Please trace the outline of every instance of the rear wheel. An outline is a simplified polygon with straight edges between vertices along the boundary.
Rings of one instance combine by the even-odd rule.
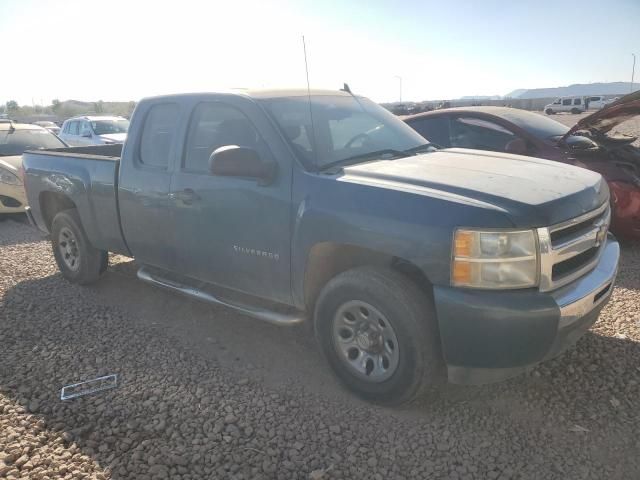
[[[71,282],[81,284],[87,284],[95,282],[108,265],[108,252],[96,249],[90,243],[81,225],[80,219],[75,208],[57,213],[52,222],[51,233],[53,253],[59,269],[64,277]]]
[[[576,108],[573,108],[571,111],[572,114],[577,114],[581,113],[581,110]]]
[[[440,352],[435,313],[427,294],[402,274],[386,268],[360,267],[340,274],[330,281],[322,291],[316,305],[314,324],[317,341],[333,371],[346,387],[366,400],[389,405],[395,405],[411,401],[423,388],[440,382],[443,361]]]

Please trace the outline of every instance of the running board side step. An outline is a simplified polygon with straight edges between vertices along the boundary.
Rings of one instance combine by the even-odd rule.
[[[251,317],[281,326],[293,326],[305,322],[306,318],[305,314],[302,312],[282,313],[262,308],[244,304],[232,302],[215,296],[205,291],[169,280],[157,277],[148,271],[145,267],[141,267],[137,273],[137,277],[142,281],[174,291],[206,302],[231,308],[236,310]]]

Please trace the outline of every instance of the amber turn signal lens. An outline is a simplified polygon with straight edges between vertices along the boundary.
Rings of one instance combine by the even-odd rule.
[[[474,233],[469,231],[457,231],[455,237],[455,242],[454,257],[470,257],[472,252],[472,247],[474,239]]]
[[[470,262],[455,260],[453,264],[453,282],[456,284],[463,285],[471,283],[471,266]]]

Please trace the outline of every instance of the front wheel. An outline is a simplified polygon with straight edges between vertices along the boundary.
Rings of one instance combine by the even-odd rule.
[[[108,262],[108,252],[96,249],[92,246],[83,229],[76,209],[70,209],[58,213],[53,219],[51,229],[52,246],[55,259],[61,273],[69,281],[79,284],[87,284],[95,282],[106,269]]]
[[[551,108],[547,108],[545,111],[546,114],[549,115],[555,114],[554,113],[554,112]]]
[[[396,405],[408,402],[418,395],[423,387],[437,384],[441,380],[442,360],[435,313],[427,293],[423,292],[410,280],[403,275],[390,269],[369,267],[360,267],[339,274],[327,284],[321,293],[316,306],[314,324],[317,341],[325,357],[336,375],[346,387],[365,400],[388,405]]]

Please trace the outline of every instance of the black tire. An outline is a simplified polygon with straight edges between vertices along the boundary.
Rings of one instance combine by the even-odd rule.
[[[69,209],[58,213],[53,219],[51,229],[51,237],[53,252],[58,267],[64,277],[71,282],[83,285],[95,282],[106,269],[108,264],[108,252],[94,248],[89,241],[82,227],[80,219],[76,209]],[[68,264],[71,260],[62,252],[68,245],[73,245],[73,256],[76,260],[72,267]]]
[[[547,115],[551,115],[555,113],[554,112],[551,108],[549,108],[545,110],[545,112]]]
[[[573,108],[571,111],[572,114],[580,114],[581,112],[581,110],[576,108]]]
[[[416,397],[427,387],[441,383],[443,364],[435,312],[429,294],[420,290],[417,285],[405,276],[389,268],[371,267],[359,267],[337,275],[323,289],[316,304],[314,319],[315,336],[324,355],[335,374],[347,388],[365,400],[386,405],[398,405],[409,402]],[[398,350],[395,369],[388,379],[371,381],[352,371],[344,354],[340,352],[334,332],[334,322],[340,322],[338,312],[355,301],[371,305],[383,315],[394,331]],[[360,341],[354,333],[354,340]]]

